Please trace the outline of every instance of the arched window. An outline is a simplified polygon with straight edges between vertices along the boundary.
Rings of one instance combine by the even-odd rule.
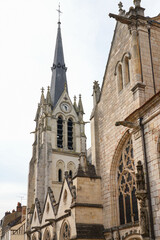
[[[58,171],[58,181],[61,182],[62,182],[62,170],[60,168]]]
[[[133,151],[132,141],[130,138],[125,145],[122,151],[119,163],[118,172],[117,171],[118,179],[118,185],[119,201],[119,205],[120,225],[124,224],[133,222],[133,223],[138,220],[138,211],[137,200],[135,194],[136,189],[135,186],[135,168],[134,164]]]
[[[68,149],[73,150],[73,124],[72,119],[69,118],[67,125],[68,125]]]
[[[122,70],[122,66],[120,63],[118,66],[118,91],[120,92],[123,88],[123,79]]]
[[[69,222],[64,222],[62,225],[60,233],[60,240],[69,240],[70,238],[70,234],[71,236],[70,231],[70,227],[68,223]]]
[[[32,236],[32,240],[36,240],[36,237],[34,233]]]
[[[125,80],[124,78],[125,84],[125,85],[129,83],[130,81],[130,77],[129,64],[129,58],[126,56],[124,59],[124,76]]]
[[[72,170],[69,171],[69,175],[72,179]]]
[[[51,236],[49,230],[47,228],[44,233],[43,240],[51,240]]]
[[[59,116],[58,118],[57,125],[57,147],[59,148],[63,148],[63,122],[62,117]]]

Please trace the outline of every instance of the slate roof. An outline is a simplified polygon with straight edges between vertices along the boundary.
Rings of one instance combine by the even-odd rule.
[[[51,69],[52,69],[52,75],[50,92],[51,96],[51,103],[53,107],[55,106],[63,92],[65,88],[65,84],[67,89],[67,84],[66,71],[67,69],[65,65],[64,58],[62,41],[61,32],[60,22],[58,22],[58,26],[56,43],[54,59],[53,65]]]

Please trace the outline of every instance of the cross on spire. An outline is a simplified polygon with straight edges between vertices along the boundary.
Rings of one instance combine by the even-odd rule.
[[[123,7],[122,1],[121,3],[120,1],[118,5],[119,7],[120,12],[121,11]]]
[[[44,93],[44,89],[43,86],[41,90],[42,94]]]
[[[62,13],[60,9],[60,3],[59,3],[57,11],[58,13],[58,23],[60,24],[61,23],[60,20],[60,16]]]

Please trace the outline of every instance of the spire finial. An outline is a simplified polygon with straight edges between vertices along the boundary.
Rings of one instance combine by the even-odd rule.
[[[141,4],[141,0],[134,0],[134,3],[135,7],[141,7],[140,4]]]
[[[57,11],[58,13],[58,24],[61,24],[60,17],[60,16],[62,13],[60,9],[60,3],[59,3]]]
[[[120,1],[118,5],[119,7],[119,15],[124,15],[125,14],[125,10],[123,10],[123,3]]]
[[[50,87],[48,86],[47,90],[48,88],[48,92],[50,92]]]
[[[43,95],[44,91],[44,88],[42,87],[41,92]]]
[[[123,6],[122,2],[119,2],[118,7],[119,5],[119,11],[122,11],[123,9],[122,10]]]

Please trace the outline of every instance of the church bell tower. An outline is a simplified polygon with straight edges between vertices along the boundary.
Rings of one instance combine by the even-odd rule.
[[[79,157],[80,153],[86,153],[86,138],[84,128],[85,124],[83,120],[84,111],[80,94],[78,104],[76,102],[76,97],[74,97],[74,102],[71,101],[69,95],[66,73],[67,69],[65,65],[61,33],[61,23],[59,18],[58,25],[56,44],[53,64],[51,69],[52,71],[51,85],[47,90],[46,95],[43,87],[42,90],[40,100],[35,118],[36,126],[34,133],[35,139],[33,145],[33,152],[29,167],[28,186],[28,213],[32,210],[33,205],[38,201],[41,209],[43,208],[48,189],[49,187],[53,192],[56,202],[58,201],[65,171],[67,171],[71,178],[76,172],[79,162]]]

